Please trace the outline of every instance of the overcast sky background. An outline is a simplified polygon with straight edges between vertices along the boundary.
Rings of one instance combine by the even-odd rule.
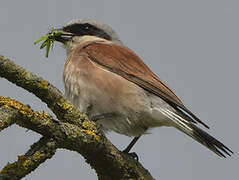
[[[65,58],[65,51],[59,44],[55,44],[54,49],[50,54],[48,59],[44,58],[45,52],[32,43],[46,33],[51,26],[60,27],[72,19],[81,18],[92,18],[110,25],[119,35],[122,41],[139,55],[144,61],[182,100],[187,107],[212,128],[208,131],[236,153],[230,158],[224,159],[219,157],[187,136],[172,128],[153,128],[152,133],[142,137],[133,149],[139,155],[139,160],[151,173],[156,179],[167,180],[175,179],[194,180],[210,179],[215,180],[237,180],[239,176],[239,160],[238,156],[239,148],[239,135],[238,131],[239,123],[238,115],[239,85],[239,62],[239,0],[180,0],[148,1],[144,0],[120,1],[104,0],[72,1],[42,0],[38,1],[26,0],[19,1],[9,0],[0,2],[0,54],[12,59],[17,64],[49,81],[63,92],[62,71]],[[64,150],[58,150],[55,156],[43,164],[24,179],[40,180],[45,179],[97,179],[95,173],[79,154]],[[17,155],[22,155],[28,150],[30,145],[39,139],[40,135],[16,126],[12,126],[0,133],[0,168],[4,167],[8,162],[13,162],[17,159]],[[43,110],[51,114],[44,103],[34,96],[3,79],[0,79],[0,96],[9,96],[31,106],[35,110]],[[125,148],[132,139],[111,132],[108,136],[114,145],[121,149]]]

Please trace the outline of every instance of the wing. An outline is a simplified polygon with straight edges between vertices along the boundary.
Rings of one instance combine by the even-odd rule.
[[[176,109],[178,113],[186,119],[194,123],[198,122],[205,126],[205,127],[210,128],[198,118],[189,110],[185,107],[179,98],[159,79],[144,63],[134,52],[127,48],[119,45],[110,44],[101,42],[93,42],[88,44],[83,47],[81,46],[79,53],[86,53],[91,60],[99,65],[104,68],[119,75],[132,82],[138,85],[144,89],[158,96],[171,105],[175,109]]]

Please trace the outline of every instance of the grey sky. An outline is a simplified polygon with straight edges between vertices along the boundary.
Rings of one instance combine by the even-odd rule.
[[[12,59],[18,64],[48,80],[63,92],[62,71],[65,57],[65,53],[60,44],[55,44],[54,50],[50,52],[48,60],[44,56],[45,52],[33,45],[34,41],[47,32],[50,26],[60,27],[69,21],[76,18],[92,18],[110,25],[119,35],[124,44],[136,52],[144,61],[182,100],[187,107],[211,127],[209,132],[232,149],[236,153],[233,157],[225,159],[220,158],[202,146],[185,135],[172,128],[158,128],[151,130],[152,134],[145,135],[133,149],[139,156],[140,161],[152,174],[157,179],[170,179],[199,180],[203,179],[232,180],[238,179],[239,160],[238,156],[239,146],[238,139],[239,135],[238,130],[239,124],[238,115],[239,85],[238,81],[239,75],[238,69],[239,47],[239,0],[181,0],[147,1],[143,0],[125,1],[96,0],[92,1],[53,1],[45,0],[37,1],[27,0],[17,1],[9,0],[1,2],[0,11],[0,54]],[[43,164],[34,172],[25,178],[37,180],[46,179],[96,179],[96,175],[82,157],[76,153],[63,150],[59,150],[54,157]],[[24,154],[32,143],[38,140],[41,136],[16,126],[14,126],[0,133],[0,168],[17,159],[17,155]],[[44,110],[52,114],[42,102],[32,95],[0,78],[0,96],[9,96],[31,106],[34,110]],[[129,143],[131,139],[111,132],[108,136],[116,146],[122,149]]]

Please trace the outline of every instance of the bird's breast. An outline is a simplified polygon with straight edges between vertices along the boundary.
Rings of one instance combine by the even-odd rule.
[[[78,59],[72,59],[67,61],[64,68],[63,76],[65,87],[65,95],[74,105],[78,107],[81,112],[88,114],[90,118],[101,115],[106,115],[105,118],[96,121],[102,125],[104,130],[112,130],[125,135],[133,136],[142,134],[152,125],[150,116],[152,111],[150,104],[151,103],[146,92],[142,88],[135,84],[116,74],[104,69],[87,59],[79,57]]]

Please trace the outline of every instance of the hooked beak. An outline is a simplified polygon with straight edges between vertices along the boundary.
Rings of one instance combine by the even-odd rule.
[[[74,34],[64,31],[63,28],[59,28],[57,29],[53,29],[56,31],[60,31],[61,33],[61,35],[59,36],[55,36],[54,39],[59,42],[64,43],[71,40],[74,35]]]

